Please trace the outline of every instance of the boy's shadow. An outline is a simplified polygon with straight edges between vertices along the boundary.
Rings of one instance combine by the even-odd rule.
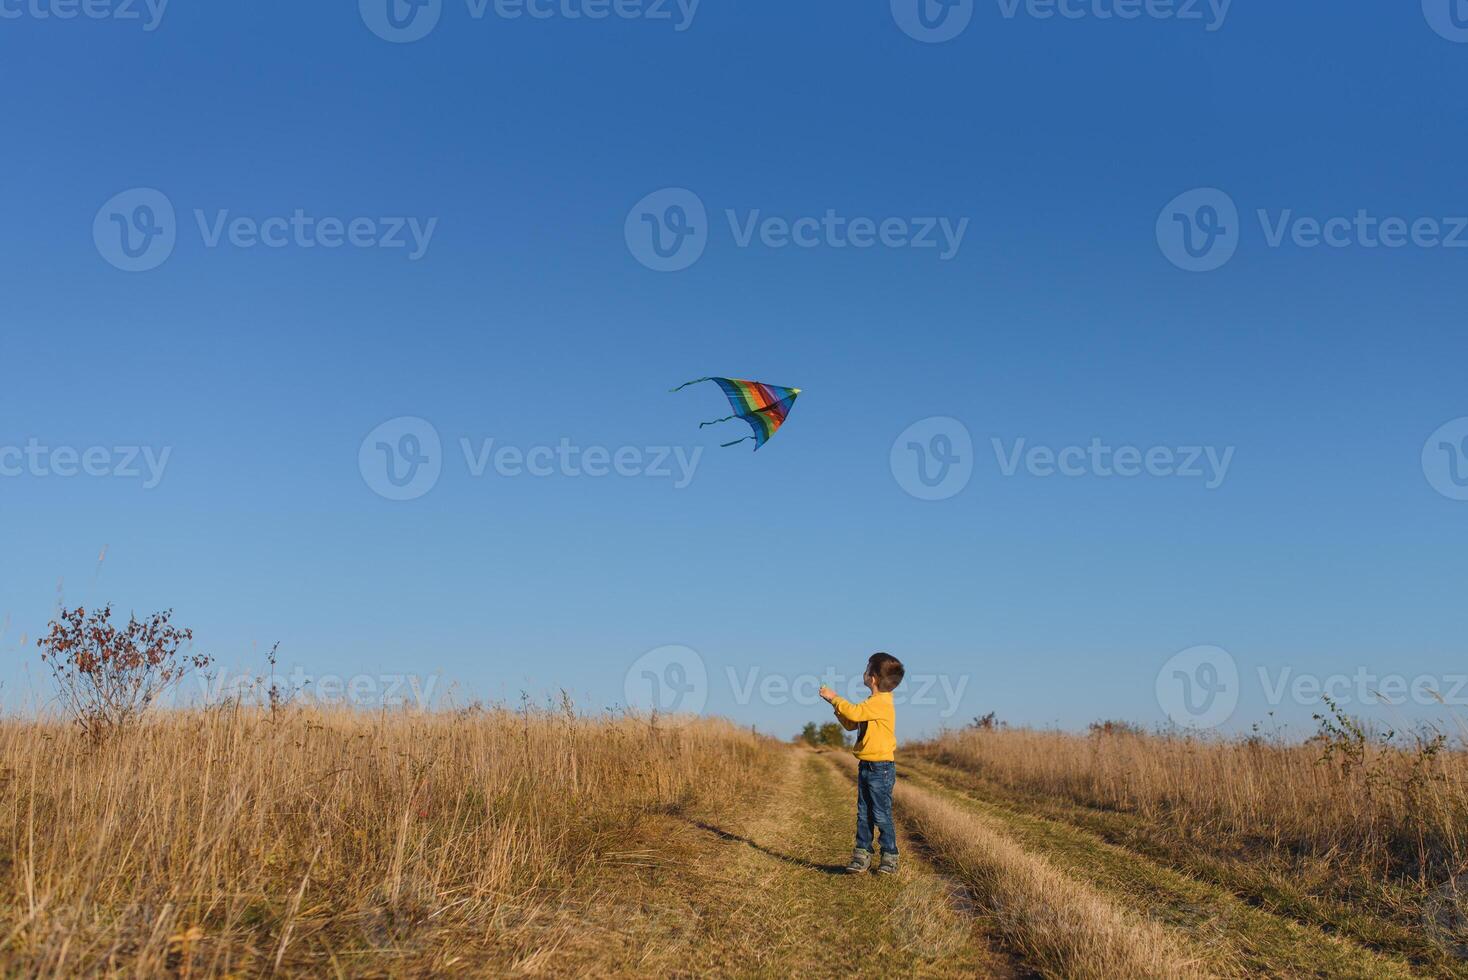
[[[744,844],[766,855],[796,866],[830,875],[847,875],[844,865],[823,865],[776,851],[747,838],[724,830],[716,826],[684,817],[693,825],[725,841]]]

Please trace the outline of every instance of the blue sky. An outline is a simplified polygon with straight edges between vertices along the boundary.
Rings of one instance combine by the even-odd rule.
[[[1159,6],[1127,20],[1106,0],[1046,18],[1044,4],[972,3],[949,12],[968,26],[941,44],[907,34],[916,10],[884,3],[632,5],[597,20],[572,0],[523,16],[446,0],[425,37],[395,44],[373,4],[168,4],[152,29],[147,6],[91,8],[142,16],[59,19],[65,0],[0,0],[7,176],[0,198],[0,448],[42,447],[0,477],[0,646],[7,703],[45,695],[32,640],[58,601],[176,612],[224,666],[254,671],[277,639],[283,664],[313,677],[431,675],[458,702],[567,690],[588,709],[624,703],[647,667],[709,710],[784,735],[827,713],[778,689],[833,668],[848,679],[877,648],[900,655],[936,702],[905,708],[910,735],[994,710],[1012,722],[1078,727],[1099,716],[1160,723],[1177,704],[1169,658],[1202,645],[1226,649],[1239,679],[1184,668],[1196,684],[1232,687],[1225,731],[1276,715],[1308,729],[1310,693],[1268,701],[1281,677],[1425,675],[1446,694],[1467,666],[1464,594],[1468,514],[1449,469],[1468,409],[1461,299],[1467,250],[1442,245],[1468,227],[1458,103],[1468,59],[1445,4],[1346,7],[1328,3]],[[1180,464],[1193,447],[1231,453],[1223,476],[1100,476],[1089,456],[1076,477],[1003,461],[1019,450],[1128,446]],[[705,374],[757,379],[804,389],[788,425],[754,456],[738,422],[700,431],[696,423],[728,413],[713,386],[667,390]],[[415,500],[385,499],[368,433],[405,416],[425,420],[440,440],[437,481]],[[489,447],[629,450],[631,476],[470,467]],[[686,268],[655,272],[635,229],[668,217],[668,188],[687,191],[704,211]],[[907,443],[959,433],[970,438],[966,484],[938,500],[917,499]],[[150,270],[129,272],[107,230],[138,218],[139,188],[168,202],[173,249]],[[1236,208],[1211,271],[1185,272],[1164,229],[1199,221],[1218,191]],[[57,476],[57,448],[107,450],[109,473],[137,446],[139,476]],[[852,244],[842,237],[864,218],[895,242],[963,227],[955,248]],[[781,225],[831,214],[842,229],[781,247]],[[1359,215],[1412,228],[1401,248],[1373,247]],[[689,480],[655,472],[662,446],[697,460]],[[1333,220],[1341,247],[1309,247],[1311,225]],[[324,247],[331,221],[371,244]],[[143,447],[167,463],[151,488]]]

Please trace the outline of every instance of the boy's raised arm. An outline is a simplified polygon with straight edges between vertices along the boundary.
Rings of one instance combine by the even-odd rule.
[[[870,709],[866,702],[855,704],[841,697],[828,687],[823,686],[819,692],[821,697],[831,703],[839,719],[844,723],[848,721],[855,723],[870,720]],[[854,725],[847,729],[854,730]]]

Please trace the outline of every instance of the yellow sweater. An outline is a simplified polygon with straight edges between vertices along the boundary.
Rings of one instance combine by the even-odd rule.
[[[878,692],[858,705],[837,696],[832,702],[838,720],[847,731],[859,731],[853,751],[857,759],[865,761],[895,761],[896,738],[895,733],[895,711],[892,693]]]

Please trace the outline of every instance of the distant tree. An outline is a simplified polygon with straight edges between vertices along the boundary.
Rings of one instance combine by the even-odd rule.
[[[835,748],[845,748],[847,745],[846,732],[839,723],[829,722],[822,725],[819,730],[820,743],[825,746]]]
[[[1119,735],[1142,736],[1147,734],[1146,730],[1140,725],[1131,722],[1120,720],[1109,719],[1091,722],[1088,727],[1089,731],[1094,736],[1115,736]]]
[[[845,731],[839,723],[831,722],[818,726],[813,722],[807,722],[796,739],[814,747],[845,748],[848,744]]]
[[[141,620],[131,615],[125,627],[113,625],[111,605],[88,612],[83,608],[64,610],[50,625],[50,632],[37,641],[43,662],[50,668],[63,706],[79,726],[92,738],[101,738],[135,721],[166,691],[192,669],[206,669],[213,659],[205,654],[186,654],[183,648],[192,641],[192,631],[171,625],[172,610],[155,613]]]
[[[984,731],[996,731],[1004,728],[1008,725],[998,719],[996,712],[992,711],[984,715],[975,717],[967,727],[971,730]]]

